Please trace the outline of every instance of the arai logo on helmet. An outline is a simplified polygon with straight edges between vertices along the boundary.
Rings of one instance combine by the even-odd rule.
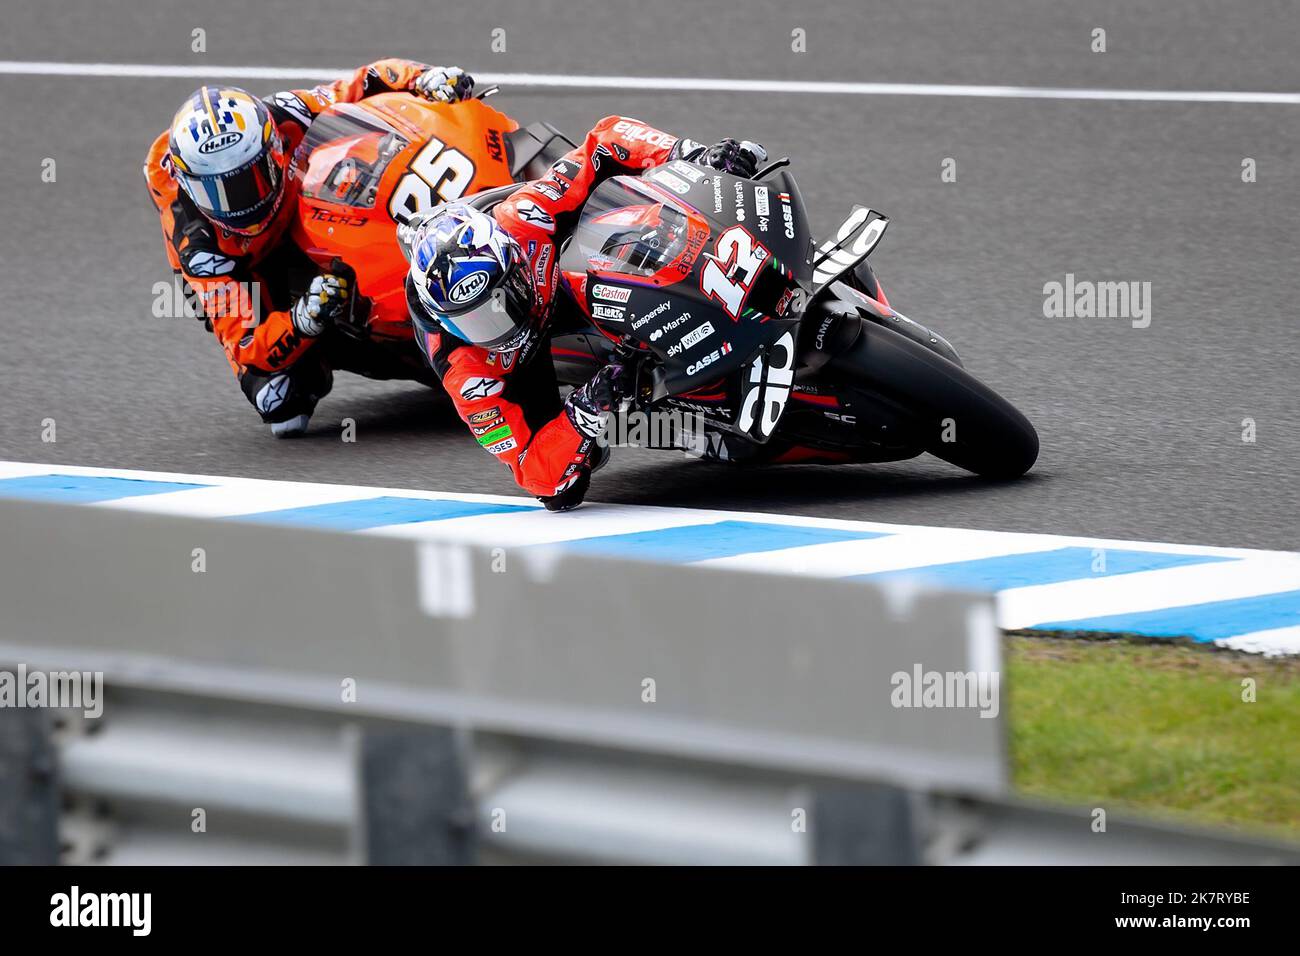
[[[450,290],[448,294],[449,300],[454,303],[463,303],[473,301],[481,295],[489,283],[488,273],[484,271],[475,271],[458,281]]]
[[[203,142],[199,148],[199,152],[206,155],[221,151],[237,144],[243,140],[243,134],[235,129],[227,132],[216,134]]]

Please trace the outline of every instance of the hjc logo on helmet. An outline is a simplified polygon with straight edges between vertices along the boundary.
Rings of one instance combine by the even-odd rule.
[[[230,131],[212,136],[199,146],[199,151],[204,154],[211,154],[228,148],[237,144],[243,140],[243,134],[238,131]]]

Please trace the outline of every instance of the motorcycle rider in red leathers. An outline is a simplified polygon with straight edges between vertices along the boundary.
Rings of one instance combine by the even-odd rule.
[[[584,204],[597,185],[615,175],[634,174],[675,159],[687,159],[742,176],[752,176],[767,154],[758,144],[725,140],[709,148],[626,117],[611,116],[599,121],[580,145],[554,164],[546,178],[525,184],[486,214],[465,203],[454,203],[421,214],[399,229],[399,238],[411,259],[406,292],[417,336],[433,368],[476,440],[510,469],[519,486],[541,499],[549,510],[567,510],[582,503],[593,470],[605,462],[609,450],[596,440],[621,398],[621,369],[609,364],[561,403],[546,338],[551,317],[562,300],[583,301],[584,289],[571,288],[559,269],[559,250],[576,225]]]
[[[379,93],[408,90],[431,100],[454,103],[472,95],[473,79],[458,68],[433,67],[402,59],[384,59],[358,69],[351,75],[313,89],[285,91],[261,100],[235,87],[205,86],[194,92],[175,115],[171,128],[154,140],[143,169],[161,223],[169,264],[200,300],[202,315],[220,342],[247,398],[278,438],[303,433],[316,404],[332,387],[331,365],[312,345],[346,311],[353,291],[346,275],[320,274],[288,237],[299,185],[286,175],[289,161],[315,117],[335,102],[354,102]],[[314,276],[304,294],[291,302],[285,276],[301,264]],[[265,305],[260,322],[254,311]]]

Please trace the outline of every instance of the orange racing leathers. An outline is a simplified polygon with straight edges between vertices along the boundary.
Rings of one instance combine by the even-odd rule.
[[[251,238],[233,234],[207,219],[178,186],[171,172],[166,130],[153,142],[143,168],[152,200],[159,213],[169,263],[196,300],[202,316],[220,342],[244,392],[266,422],[279,422],[310,411],[331,386],[329,364],[319,361],[301,361],[316,340],[299,334],[290,316],[291,284],[301,285],[320,271],[294,246],[287,233],[295,214],[298,180],[286,176],[285,194],[270,225]],[[314,118],[334,102],[355,102],[373,94],[410,89],[427,65],[402,59],[384,59],[358,69],[352,75],[312,89],[280,92],[264,99],[282,138],[286,157],[291,157]]]
[[[545,334],[559,298],[582,297],[582,290],[571,290],[559,266],[559,248],[575,227],[582,207],[597,185],[616,174],[636,174],[675,158],[695,145],[630,118],[612,115],[600,121],[586,136],[584,142],[555,163],[546,178],[524,185],[489,213],[515,238],[526,255],[534,290],[532,325],[542,332],[533,338],[533,349],[502,353],[469,344],[419,318],[424,314],[408,280],[408,296],[420,343],[458,411],[478,442],[510,469],[517,483],[527,492],[546,499],[571,486],[595,460],[598,429],[579,430],[558,398],[555,372]]]

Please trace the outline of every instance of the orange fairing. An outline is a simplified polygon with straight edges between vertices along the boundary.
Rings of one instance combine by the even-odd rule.
[[[455,104],[431,103],[406,93],[385,93],[351,104],[338,104],[316,119],[294,158],[291,174],[301,181],[302,191],[293,228],[294,241],[323,269],[337,256],[356,270],[358,292],[372,301],[369,323],[374,335],[404,339],[410,336],[402,279],[407,267],[396,241],[394,223],[431,206],[512,182],[503,136],[519,127],[513,120],[477,99]]]

